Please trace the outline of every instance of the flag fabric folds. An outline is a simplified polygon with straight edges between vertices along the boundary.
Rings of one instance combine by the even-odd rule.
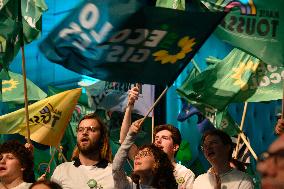
[[[30,136],[31,139],[41,144],[53,146],[57,147],[60,142],[71,117],[74,109],[81,94],[81,89],[72,89],[47,98],[37,102],[29,106],[29,114]],[[26,129],[25,112],[24,108],[0,117],[1,126],[0,127],[0,134],[11,134],[18,133],[26,137]]]
[[[213,31],[225,14],[209,12],[192,13],[160,7],[150,7],[146,6],[139,0],[130,1],[108,0],[102,1],[92,0],[84,2],[59,24],[40,45],[40,49],[48,59],[78,73],[86,75],[103,80],[108,81],[155,84],[160,85],[170,85],[176,78],[208,37]]]
[[[275,100],[282,98],[282,75],[284,72],[284,67],[279,67],[266,64],[254,57],[238,49],[233,49],[222,61],[215,58],[209,58],[208,61],[215,64],[193,79],[187,79],[177,91],[180,95],[189,100],[210,105],[219,110],[224,109],[230,102],[257,102]]]
[[[0,3],[0,78],[7,79],[7,75],[9,64],[17,54],[22,44],[26,44],[31,42],[36,39],[39,35],[41,30],[41,18],[42,14],[47,8],[44,0],[20,0],[2,0]],[[21,5],[21,10],[19,10],[19,5]]]
[[[22,104],[24,103],[24,96],[23,77],[22,75],[11,72],[9,72],[10,79],[8,80],[2,80],[2,101],[5,102],[12,102]],[[36,101],[44,98],[48,95],[45,93],[37,86],[31,81],[27,78],[27,90],[28,100]]]
[[[156,2],[156,6],[159,7],[169,8],[181,10],[185,10],[185,0],[157,0]]]
[[[86,87],[86,92],[88,97],[88,101],[91,108],[95,110],[101,108],[109,110],[114,111],[124,112],[125,111],[128,99],[128,92],[135,84],[112,82],[100,81],[92,85]],[[149,85],[143,84],[145,85],[141,85],[141,88],[138,100],[135,102],[134,107],[132,112],[140,115],[145,116],[148,111],[154,102],[155,94],[155,88],[153,85]],[[152,116],[151,112],[148,116]]]
[[[284,47],[284,13],[283,9],[284,5],[284,0],[274,0],[273,2],[266,0],[244,0],[240,1],[230,0],[200,0],[210,11],[230,11],[222,23],[216,30],[215,34],[217,34],[220,39],[253,55],[260,59],[264,62],[276,66],[284,66],[284,55],[283,51]]]

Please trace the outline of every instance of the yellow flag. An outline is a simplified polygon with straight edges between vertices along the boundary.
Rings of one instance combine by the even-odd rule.
[[[33,104],[28,107],[29,111],[30,138],[35,141],[42,144],[53,146],[58,146],[64,133],[70,119],[73,111],[81,94],[81,89],[79,88],[77,89],[69,90],[52,96],[37,102]],[[0,117],[0,134],[11,134],[18,133],[26,137],[26,129],[25,112],[24,108],[14,112],[4,115]]]

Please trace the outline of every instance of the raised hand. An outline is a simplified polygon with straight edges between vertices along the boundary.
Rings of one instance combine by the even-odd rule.
[[[128,101],[127,106],[132,105],[134,105],[135,101],[138,100],[139,92],[140,88],[139,90],[139,87],[135,86],[136,87],[130,88],[132,89],[128,91]]]
[[[139,119],[132,123],[130,127],[130,130],[135,133],[138,133],[141,128],[143,118],[142,118],[140,119]]]

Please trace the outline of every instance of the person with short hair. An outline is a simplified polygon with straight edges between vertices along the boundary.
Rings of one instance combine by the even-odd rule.
[[[52,181],[46,180],[40,180],[32,184],[29,188],[30,189],[62,189],[62,187],[57,183]]]
[[[211,189],[220,189],[224,188],[233,189],[253,189],[254,185],[251,178],[245,173],[236,169],[231,167],[230,163],[232,156],[233,148],[233,144],[231,139],[229,135],[224,132],[220,130],[212,130],[205,133],[204,134],[201,141],[202,145],[202,149],[205,157],[208,160],[212,167],[206,173],[201,175],[196,178],[194,182],[193,189],[198,189],[202,188]]]
[[[114,187],[113,179],[112,174],[112,160],[111,149],[109,144],[109,140],[107,130],[105,126],[101,120],[94,112],[83,117],[80,121],[78,125],[77,132],[77,152],[73,158],[73,162],[66,162],[61,164],[57,166],[50,180],[57,182],[65,189],[87,189],[94,188],[113,189]]]
[[[19,142],[15,140],[10,140],[0,145],[0,178],[2,187],[6,189],[28,189],[31,184],[35,181],[35,178],[33,170],[34,165],[33,160],[33,153],[22,144]]]

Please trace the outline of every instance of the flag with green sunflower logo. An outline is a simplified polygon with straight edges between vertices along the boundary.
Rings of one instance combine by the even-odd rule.
[[[10,78],[11,79],[6,80],[2,80],[2,101],[4,102],[23,103],[24,103],[24,92],[23,81],[23,77],[22,75],[11,72],[9,72]],[[27,88],[28,100],[36,101],[44,98],[48,95],[44,92],[37,86],[31,81],[27,78]]]
[[[49,60],[76,72],[103,80],[110,81],[164,85],[170,85],[177,77],[215,28],[224,16],[224,13],[191,13],[183,11],[158,7],[149,7],[143,4],[141,0],[128,1],[110,0],[101,1],[97,0],[85,1],[60,23],[40,45],[40,49]]]
[[[210,67],[196,77],[185,81],[180,88],[176,89],[178,93],[187,100],[209,105],[222,111],[230,102],[255,102],[275,100],[282,98],[282,75],[284,72],[284,68],[265,64],[258,59],[238,49],[233,49],[222,61],[215,58],[209,58],[208,61],[216,63]]]

